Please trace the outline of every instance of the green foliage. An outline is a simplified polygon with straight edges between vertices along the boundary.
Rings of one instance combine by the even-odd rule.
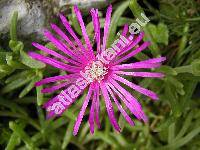
[[[10,39],[14,41],[17,41],[17,33],[16,35],[17,31],[17,26],[18,12],[14,12],[13,16],[11,20],[10,34]]]
[[[156,26],[150,23],[147,25],[147,28],[149,31],[152,37],[155,41],[157,43],[161,43],[167,45],[168,45],[168,38],[169,36],[168,33],[169,35],[168,31],[169,33],[167,26],[165,24],[161,23],[160,23]],[[148,41],[148,38],[147,39]]]
[[[109,38],[107,43],[108,47],[113,43],[111,42],[113,42],[117,32],[116,33],[117,29],[117,24],[119,20],[119,19],[127,8],[129,4],[129,3],[128,1],[124,1],[115,11],[112,15],[111,24],[110,23]]]
[[[85,118],[82,124],[79,133],[75,138],[72,134],[74,123],[82,105],[83,99],[86,93],[70,108],[59,118],[52,120],[46,120],[44,111],[40,106],[46,101],[55,95],[53,94],[42,94],[40,90],[44,87],[34,87],[35,82],[40,80],[44,77],[63,73],[29,57],[27,51],[33,49],[30,43],[36,39],[31,39],[27,42],[17,36],[17,27],[18,13],[14,12],[11,22],[10,29],[10,37],[7,45],[0,45],[0,149],[13,150],[27,150],[48,149],[52,150],[77,149],[94,149],[101,150],[112,149],[161,150],[177,150],[181,149],[192,150],[198,150],[200,147],[199,137],[200,139],[200,109],[199,85],[200,77],[200,50],[199,23],[200,19],[199,12],[199,2],[194,0],[155,1],[141,0],[143,1],[132,0],[128,1],[114,2],[110,34],[108,41],[109,46],[116,37],[116,32],[121,31],[121,27],[126,23],[130,24],[140,17],[142,11],[151,21],[142,29],[145,33],[145,40],[152,42],[150,48],[135,56],[135,60],[144,60],[150,57],[166,56],[167,60],[164,65],[157,69],[151,70],[157,72],[163,72],[166,76],[162,79],[138,78],[134,78],[134,82],[146,88],[151,89],[159,95],[160,100],[152,103],[149,98],[144,97],[140,94],[130,90],[143,106],[145,112],[149,118],[148,124],[144,124],[134,119],[135,123],[134,127],[129,126],[121,115],[116,115],[122,131],[120,134],[114,131],[109,121],[103,99],[100,100],[101,110],[100,118],[101,122],[101,130],[95,129],[94,135],[90,134],[89,126]],[[89,15],[84,13],[84,19],[87,31],[92,42],[94,37],[94,29]],[[80,27],[77,22],[74,12],[72,11],[68,16],[71,24],[77,33],[77,35],[82,35]],[[105,9],[100,11],[100,20],[101,28],[104,27],[105,17]],[[55,49],[51,43],[47,43],[46,46]],[[84,116],[88,117],[89,113],[89,108]],[[116,112],[117,107],[113,106]]]

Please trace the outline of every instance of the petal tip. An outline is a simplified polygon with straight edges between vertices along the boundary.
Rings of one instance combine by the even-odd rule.
[[[31,57],[35,54],[34,53],[33,51],[29,51],[27,54]]]
[[[74,137],[75,136],[77,135],[77,131],[75,129],[73,132]]]
[[[40,86],[41,85],[40,82],[36,82],[35,85],[36,86]]]
[[[36,47],[38,43],[34,42],[32,42],[32,44],[35,48]]]

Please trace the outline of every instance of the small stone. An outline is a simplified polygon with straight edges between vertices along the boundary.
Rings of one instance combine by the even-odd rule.
[[[78,5],[81,10],[85,10],[86,11],[92,8],[98,8],[98,9],[106,7],[107,5],[116,0],[53,0],[53,1],[57,6],[58,8],[59,6],[59,10],[64,11],[68,10],[69,8],[70,10],[70,6],[77,5]]]
[[[18,13],[18,28],[17,32],[19,36],[29,36],[32,34],[38,39],[43,39],[43,29],[45,26],[46,21],[46,17],[45,12],[42,6],[42,2],[39,0],[30,1],[22,0],[1,0],[0,5],[0,33],[4,33],[2,34],[8,33],[10,26],[11,19],[14,12],[17,11]]]

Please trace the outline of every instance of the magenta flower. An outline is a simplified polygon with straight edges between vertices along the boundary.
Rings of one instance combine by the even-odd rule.
[[[78,131],[88,104],[91,101],[89,120],[90,129],[92,134],[94,131],[94,124],[95,122],[100,129],[100,122],[99,118],[100,106],[99,97],[103,96],[109,118],[112,125],[119,132],[120,128],[115,117],[112,101],[114,102],[120,112],[129,124],[133,126],[135,124],[120,103],[124,103],[126,108],[139,120],[147,121],[147,117],[143,111],[141,105],[131,93],[124,89],[122,85],[125,85],[140,93],[149,97],[154,100],[158,100],[158,96],[153,92],[133,83],[122,77],[122,76],[143,77],[149,77],[160,78],[164,76],[162,73],[146,72],[143,70],[154,68],[158,68],[165,59],[165,57],[154,58],[143,61],[126,64],[120,64],[131,58],[145,49],[150,45],[150,42],[141,42],[145,34],[141,32],[138,36],[135,36],[128,34],[128,25],[124,26],[122,33],[117,40],[113,43],[111,48],[106,49],[107,47],[106,43],[109,35],[109,30],[111,19],[112,6],[108,7],[106,14],[103,37],[102,44],[101,40],[100,23],[97,9],[91,9],[91,14],[95,32],[94,39],[96,46],[95,50],[86,32],[86,29],[80,11],[76,5],[74,8],[75,13],[82,30],[82,33],[85,44],[83,44],[73,30],[66,18],[60,13],[60,18],[68,33],[67,35],[59,28],[55,24],[51,24],[51,28],[61,37],[60,39],[56,38],[52,33],[47,30],[44,31],[44,35],[52,42],[59,52],[50,49],[37,43],[33,43],[34,46],[45,53],[44,55],[33,52],[29,52],[30,57],[70,73],[66,75],[62,75],[46,78],[36,83],[36,86],[40,86],[49,83],[55,83],[57,84],[42,90],[43,93],[50,93],[60,89],[64,89],[61,93],[44,104],[44,107],[47,111],[47,117],[59,116],[72,104],[76,101],[77,97],[81,95],[88,86],[88,92],[83,102],[83,104],[74,126],[74,135],[76,135]]]

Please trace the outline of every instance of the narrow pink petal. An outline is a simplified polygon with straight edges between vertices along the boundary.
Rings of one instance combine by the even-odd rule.
[[[40,91],[43,93],[51,93],[64,87],[70,84],[71,83],[73,82],[71,81],[67,81],[69,82],[65,82],[51,87],[45,88]]]
[[[44,56],[40,54],[33,52],[29,52],[30,56],[33,57],[37,57],[34,59],[39,59],[37,60],[41,59],[41,61],[45,61],[50,64],[56,64],[61,67],[65,67],[64,68],[69,70],[70,71],[71,69],[71,72],[75,72],[73,71],[78,72],[79,72],[81,68],[82,70],[82,68],[71,65],[69,65],[54,59],[46,56]]]
[[[113,75],[113,78],[128,86],[142,94],[143,94],[153,99],[154,100],[158,100],[158,98],[157,94],[151,91],[141,87],[131,82],[130,82],[127,80],[119,76],[115,75]]]
[[[82,68],[78,66],[76,66],[69,64],[64,64],[66,63],[53,59],[55,58],[45,57],[51,61],[56,63],[60,65],[70,69],[70,70],[74,70],[76,73],[78,71],[79,72]],[[43,56],[43,55],[42,54],[42,56]]]
[[[64,43],[57,39],[47,30],[46,31],[45,29],[44,34],[54,45],[55,46],[60,50],[66,54],[72,58],[70,59],[73,59],[77,61],[81,62],[80,58],[78,58],[78,56],[71,51],[69,49]]]
[[[104,29],[103,43],[102,47],[102,51],[105,51],[108,37],[111,20],[112,6],[113,5],[110,5],[107,10],[106,15]]]
[[[28,53],[29,55],[30,56],[35,59],[50,65],[55,67],[66,71],[76,73],[74,72],[79,72],[81,68],[79,68],[65,64],[61,62],[55,60],[51,58],[44,56],[40,54],[38,54],[34,52],[30,52]]]
[[[132,120],[122,107],[121,105],[115,97],[113,93],[108,85],[106,85],[106,87],[108,91],[113,99],[117,107],[128,123],[132,126],[134,126],[134,122]]]
[[[101,52],[101,47],[100,43],[101,45],[100,40],[100,22],[98,14],[98,9],[95,10],[93,7],[90,12],[91,13],[94,29],[95,35],[94,35],[96,40],[97,46],[97,54],[100,54]]]
[[[79,128],[83,118],[85,112],[88,105],[89,101],[91,97],[93,87],[91,86],[93,85],[90,85],[87,96],[86,97],[84,101],[81,109],[75,123],[74,128],[73,134],[76,135],[77,135]]]
[[[159,58],[154,58],[142,61],[139,62],[143,63],[158,63],[162,62],[166,60],[166,57],[157,57]]]
[[[77,5],[74,6],[74,11],[76,15],[78,21],[79,21],[81,29],[82,29],[82,33],[86,44],[89,51],[89,53],[88,53],[91,57],[93,60],[95,58],[92,47],[91,43],[86,30],[82,17],[80,10],[79,10]]]
[[[53,98],[49,100],[45,103],[43,104],[43,108],[46,108],[56,102],[59,101],[59,97],[58,96],[60,95],[58,95]],[[72,99],[72,103],[71,104],[65,107],[67,108],[72,104],[73,104],[73,103],[79,95],[81,95],[84,90],[83,88],[80,93],[76,98]],[[62,90],[66,93],[69,93],[67,91],[68,87],[64,90]]]
[[[124,48],[123,49],[120,53],[119,51],[118,57],[119,56],[127,52],[137,45],[143,38],[144,36],[144,32],[141,32],[137,38],[135,39],[133,39],[133,40],[129,45]]]
[[[100,86],[102,92],[105,102],[108,115],[111,123],[115,129],[119,132],[120,132],[120,128],[115,117],[113,108],[112,104],[110,100],[110,98],[108,94],[108,92],[106,88],[104,83],[101,83]]]
[[[46,47],[37,43],[33,43],[31,44],[40,50],[46,52],[46,53],[56,57],[64,60],[73,64],[78,65],[76,66],[81,66],[81,64],[80,63],[73,60],[74,59],[70,59],[66,57],[65,57],[62,55],[61,55],[58,53],[50,49],[49,49]]]
[[[127,36],[125,35],[127,34],[129,29],[129,25],[127,24],[125,24],[123,29],[122,34],[123,36]]]
[[[99,116],[100,110],[99,97],[100,93],[99,92],[99,84],[96,84],[96,86],[94,92],[96,96],[95,101],[95,120],[98,127],[99,128],[101,128]]]
[[[162,73],[146,72],[130,72],[118,71],[114,71],[114,73],[124,75],[138,77],[145,77],[156,78],[160,78],[164,77],[164,74]]]
[[[71,26],[67,20],[64,16],[65,15],[60,14],[60,18],[63,24],[67,30],[74,39],[77,44],[83,52],[83,53],[87,53],[86,49],[85,48],[82,44],[82,43],[75,33],[74,32]],[[88,59],[89,61],[88,57],[89,56],[84,56]]]
[[[84,89],[82,89],[79,94],[78,94],[76,98],[72,99],[71,103],[70,103],[64,106],[66,107],[64,109],[59,115],[55,114],[55,112],[51,110],[49,112],[48,109],[50,107],[57,102],[61,101],[59,99],[59,95],[58,95],[55,97],[47,101],[43,106],[43,109],[44,107],[47,111],[47,118],[51,118],[55,116],[61,116],[65,111],[67,109],[75,102],[77,97],[81,95],[83,93]],[[67,89],[66,89],[64,90],[63,91],[67,94],[68,94]]]
[[[72,74],[68,75],[62,75],[46,78],[41,80],[35,83],[35,86],[39,86],[52,82],[54,82],[62,80],[71,79],[77,78],[80,76],[77,74]]]
[[[59,35],[73,48],[75,51],[77,49],[73,42],[69,39],[67,35],[56,25],[55,24],[51,24],[51,28]]]
[[[120,60],[115,61],[114,64],[118,64],[134,56],[139,53],[143,50],[147,48],[150,44],[150,42],[144,42],[144,43],[133,51],[119,59]]]
[[[124,64],[120,65],[116,65],[111,68],[113,70],[129,69],[148,69],[151,68],[149,69],[153,68],[157,68],[161,66],[161,64],[157,64],[145,63],[141,63],[135,62],[137,63]]]
[[[91,106],[90,110],[89,119],[90,131],[93,135],[94,131],[94,118],[95,114],[94,110],[95,106],[95,100],[96,96],[95,93],[94,93]]]
[[[166,58],[164,57],[158,57],[160,58],[156,58],[145,60],[138,62],[128,64],[116,65],[112,67],[113,70],[122,69],[133,69],[148,68],[157,68],[161,66],[161,62],[166,60]]]
[[[73,42],[69,39],[67,35],[64,33],[63,32],[57,25],[53,24],[51,24],[51,28],[59,35],[72,47],[73,47],[74,50],[72,50],[68,47],[67,47],[70,51],[74,52],[74,53],[77,57],[82,58],[80,59],[84,61],[81,63],[87,64],[87,62],[83,53],[81,52],[83,51],[78,50],[75,46]]]
[[[126,90],[118,84],[115,80],[111,79],[109,85],[120,98],[125,104],[128,107],[132,114],[134,114],[137,119],[140,120],[142,119],[144,122],[147,122],[148,119],[147,118],[144,112],[143,112],[141,104]]]
[[[97,21],[96,25],[97,24],[96,28],[97,38],[96,36],[97,46],[97,51],[99,55],[101,52],[101,40],[100,42],[101,38],[100,25],[100,21],[98,11],[98,9],[96,9],[96,23]]]

